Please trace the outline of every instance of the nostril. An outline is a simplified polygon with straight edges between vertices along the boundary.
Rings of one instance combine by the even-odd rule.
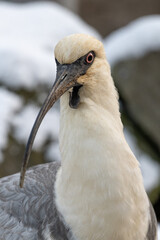
[[[60,82],[61,83],[67,76],[67,74],[66,74],[62,76]]]
[[[64,80],[66,78],[67,74],[66,73],[63,77],[62,75],[62,80]]]

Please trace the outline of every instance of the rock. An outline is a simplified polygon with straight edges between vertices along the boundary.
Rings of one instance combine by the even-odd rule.
[[[160,59],[160,52],[151,52],[146,55],[138,59],[134,58],[127,60],[122,61],[118,63],[114,66],[112,70],[112,74],[121,97],[123,100],[126,107],[128,113],[133,120],[140,128],[145,134],[145,135],[149,137],[159,152],[160,148],[160,88],[160,69],[159,65]]]

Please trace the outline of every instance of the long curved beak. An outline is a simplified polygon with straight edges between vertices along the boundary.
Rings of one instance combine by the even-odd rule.
[[[67,64],[65,65],[61,65],[57,66],[57,74],[55,82],[52,88],[43,105],[36,119],[30,134],[25,151],[24,158],[22,164],[20,178],[20,187],[22,188],[23,186],[25,175],[26,170],[29,160],[32,148],[32,147],[36,134],[43,119],[46,114],[53,105],[66,91],[72,87],[77,85],[76,81],[77,77],[77,73],[73,69],[72,65]]]

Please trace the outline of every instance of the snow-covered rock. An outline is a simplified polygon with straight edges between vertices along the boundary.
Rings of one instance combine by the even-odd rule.
[[[15,128],[14,135],[16,139],[21,142],[26,143],[28,138],[28,135],[38,114],[39,110],[38,106],[32,105],[27,105],[19,114],[15,116],[12,122],[12,126],[16,127]],[[52,141],[58,141],[59,123],[59,111],[52,108],[48,113],[46,118],[43,120],[40,128],[37,134],[37,138],[35,140],[34,145],[34,149],[40,149],[43,145],[49,136],[50,137]]]
[[[105,47],[107,58],[111,65],[112,65],[121,60],[133,57],[138,57],[142,56],[147,53],[154,50],[160,49],[160,15],[149,15],[151,16],[146,16],[142,17],[115,31],[105,38],[103,42]]]

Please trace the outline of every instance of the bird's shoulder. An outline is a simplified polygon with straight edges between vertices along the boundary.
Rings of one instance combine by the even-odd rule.
[[[50,196],[54,193],[54,184],[56,176],[56,174],[60,166],[60,163],[56,162],[53,162],[49,163],[36,166],[29,168],[26,174],[23,188],[20,188],[19,185],[20,174],[19,173],[4,177],[0,179],[0,202],[18,201],[18,203],[20,198],[22,202],[23,197],[39,197],[45,193],[47,193],[49,197]]]
[[[46,239],[41,236],[47,225],[51,230],[52,228],[56,229],[59,222],[59,216],[55,205],[54,186],[55,181],[57,172],[61,163],[53,162],[47,164],[39,165],[31,168],[27,171],[23,188],[19,188],[19,173],[6,177],[0,179],[0,236],[3,236],[3,239],[10,239],[17,240],[21,236],[22,239]]]

